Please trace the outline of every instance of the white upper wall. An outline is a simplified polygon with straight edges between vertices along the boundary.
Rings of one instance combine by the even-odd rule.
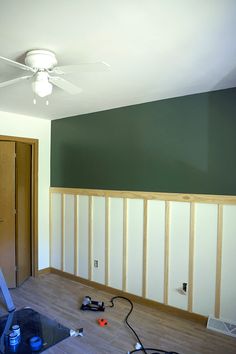
[[[38,192],[38,248],[39,252],[38,257],[38,266],[40,270],[49,266],[49,197],[50,175],[50,147],[51,125],[50,121],[22,115],[9,113],[0,111],[0,135],[4,135],[11,136],[31,138],[39,140],[39,153]]]

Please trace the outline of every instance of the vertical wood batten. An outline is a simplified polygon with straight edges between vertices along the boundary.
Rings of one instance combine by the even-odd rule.
[[[49,190],[49,267],[52,267],[52,251],[53,253],[52,244],[52,194]]]
[[[143,205],[143,270],[142,289],[142,296],[145,297],[147,296],[147,246],[147,216],[148,211],[147,207],[148,205],[148,201],[145,199],[144,198]]]
[[[122,286],[122,290],[125,291],[126,291],[127,285],[127,240],[128,242],[127,233],[127,223],[128,219],[127,210],[127,198],[124,198],[123,201],[123,273]]]
[[[65,195],[63,192],[61,195],[61,226],[62,238],[61,243],[62,241],[61,252],[62,252],[61,257],[61,267],[64,272],[65,268],[65,232],[64,228],[65,210]]]
[[[89,196],[89,212],[88,210],[89,215],[88,222],[89,222],[88,229],[89,233],[88,252],[88,270],[89,280],[92,280],[93,278],[93,267],[92,263],[93,255],[93,197],[91,196]]]
[[[74,195],[74,274],[77,275],[78,275],[78,204],[77,195]]]
[[[110,260],[109,269],[109,286],[122,290],[123,272],[123,213],[124,215],[123,208],[123,198],[110,198],[109,207],[110,205],[109,228],[109,256]]]
[[[80,195],[76,198],[78,198],[78,211],[77,209],[78,215],[78,275],[83,278],[89,279],[89,197],[87,196],[80,196]]]
[[[108,286],[110,282],[110,231],[110,199],[111,198],[107,197],[105,199],[105,285],[107,285]]]
[[[193,284],[194,264],[194,250],[195,230],[195,204],[191,202],[190,207],[190,225],[189,244],[189,269],[188,288],[188,311],[192,312],[193,302]]]
[[[169,275],[169,243],[170,223],[170,203],[171,202],[167,201],[165,203],[165,247],[164,266],[164,304],[168,304],[168,293]]]
[[[220,318],[220,304],[221,284],[221,278],[222,258],[222,246],[223,226],[223,205],[218,204],[218,213],[217,234],[217,247],[216,268],[216,279],[215,300],[215,316],[216,318]]]

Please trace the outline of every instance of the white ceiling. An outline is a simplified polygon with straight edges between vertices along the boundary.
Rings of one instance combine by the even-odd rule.
[[[0,110],[49,119],[54,119],[167,98],[232,87],[236,87],[236,0],[230,0],[42,0],[38,1],[26,0],[0,0],[0,55],[24,63],[24,54],[30,49],[48,49],[55,52],[60,65],[75,64],[85,62],[105,61],[111,65],[110,72],[96,73],[68,74],[66,78],[83,89],[82,93],[72,96],[56,87],[49,101],[49,106],[45,106],[45,99],[39,99],[36,105],[33,104],[33,95],[29,81],[0,89]],[[17,76],[24,76],[25,72],[0,62],[0,81],[11,79]]]

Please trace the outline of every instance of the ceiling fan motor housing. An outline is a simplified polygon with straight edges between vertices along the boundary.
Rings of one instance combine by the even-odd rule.
[[[27,53],[25,59],[25,64],[30,67],[36,69],[46,70],[50,70],[54,68],[53,67],[57,65],[57,62],[55,54],[53,52],[45,50],[33,50],[28,52]]]

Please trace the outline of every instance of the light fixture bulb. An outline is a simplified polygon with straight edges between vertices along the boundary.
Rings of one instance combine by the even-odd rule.
[[[52,92],[52,85],[48,80],[48,73],[46,72],[38,72],[35,78],[35,80],[32,84],[32,88],[35,94],[36,94],[41,97],[45,97],[51,94]]]

